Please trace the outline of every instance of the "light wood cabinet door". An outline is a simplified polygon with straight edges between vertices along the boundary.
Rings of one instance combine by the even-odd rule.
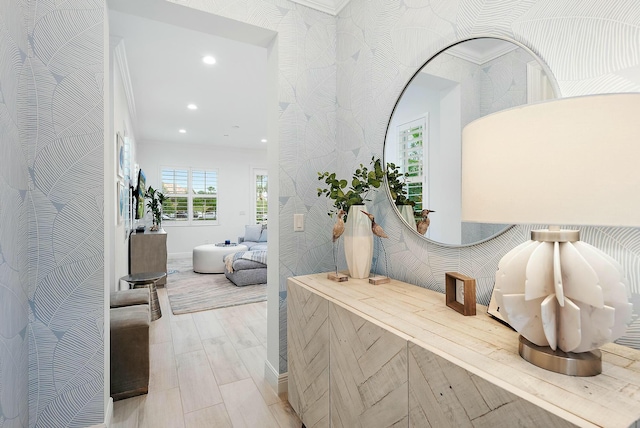
[[[515,426],[528,427],[574,427],[577,426],[497,386],[453,363],[409,341],[408,363],[409,367],[409,426],[419,428],[431,427],[436,428],[510,428]]]
[[[408,422],[407,341],[395,334],[333,303],[329,303],[330,337],[330,390],[331,426],[348,428],[359,427],[406,427]]]
[[[329,336],[328,301],[322,297],[294,284],[289,280],[288,284],[287,327],[288,359],[288,399],[291,405],[307,428],[329,427]]]
[[[481,428],[598,426],[603,427],[640,427],[640,400],[639,351],[614,344],[603,345],[603,374],[591,377],[573,377],[547,371],[528,363],[517,354],[517,333],[489,318],[479,304],[476,317],[465,317],[447,308],[442,294],[394,280],[374,287],[366,281],[350,278],[347,283],[337,283],[326,278],[326,274],[312,274],[288,279],[289,399],[306,426],[361,427],[466,427]]]

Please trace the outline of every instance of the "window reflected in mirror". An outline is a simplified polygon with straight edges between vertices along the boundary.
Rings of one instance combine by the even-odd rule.
[[[394,164],[404,182],[401,190],[403,198],[394,197],[393,190],[389,192],[397,213],[407,226],[417,233],[421,221],[424,230],[425,210],[430,210],[426,232],[420,235],[430,240],[447,245],[469,245],[481,242],[507,229],[510,225],[465,223],[461,221],[461,134],[464,126],[476,119],[495,112],[531,102],[535,102],[556,97],[555,82],[550,79],[545,65],[528,49],[516,43],[496,38],[480,38],[461,42],[444,50],[429,60],[424,67],[415,74],[401,95],[395,107],[387,129],[384,154],[386,165]],[[411,208],[397,201],[405,199],[412,203]]]

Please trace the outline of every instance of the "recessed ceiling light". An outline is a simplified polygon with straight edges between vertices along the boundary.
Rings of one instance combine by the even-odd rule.
[[[196,110],[198,109],[197,105],[193,104],[189,104],[188,103],[187,108],[191,110]]]
[[[263,143],[266,143],[267,141],[267,139],[261,139],[262,144]]]
[[[183,134],[187,132],[186,131],[185,129],[179,129],[179,131],[178,132]]]
[[[208,56],[204,56],[202,59],[203,62],[208,65],[212,65],[216,63],[216,61],[214,57],[212,56],[206,55]]]

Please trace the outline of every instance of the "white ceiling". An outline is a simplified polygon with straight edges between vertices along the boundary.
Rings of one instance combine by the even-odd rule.
[[[134,127],[137,141],[143,144],[154,142],[205,144],[218,147],[253,148],[265,148],[264,144],[259,141],[267,136],[267,106],[267,52],[265,47],[241,42],[143,17],[114,10],[112,6],[110,13],[110,37],[117,43],[121,40],[124,44],[135,108],[135,120]],[[185,8],[171,10],[173,22],[188,22],[191,28],[203,27],[194,19],[177,19],[180,11]],[[215,56],[217,63],[211,67],[203,64],[201,59],[205,55]],[[195,111],[186,109],[189,103],[195,103],[199,108]],[[186,130],[185,135],[178,132],[181,128]]]
[[[114,45],[120,41],[126,55],[134,113],[134,128],[138,143],[145,144],[156,142],[204,144],[214,147],[228,147],[252,149],[266,147],[260,140],[267,137],[267,53],[266,48],[275,34],[261,29],[167,2],[155,0],[109,0],[110,35]],[[453,53],[476,62],[482,62],[515,47],[498,40],[483,39],[456,46]],[[320,10],[319,3],[336,13],[347,4],[348,0],[293,0]],[[214,66],[207,66],[200,60],[207,54],[213,55],[217,61]],[[198,104],[198,110],[192,111],[185,107],[190,103]],[[179,133],[178,129],[186,129],[186,134]]]

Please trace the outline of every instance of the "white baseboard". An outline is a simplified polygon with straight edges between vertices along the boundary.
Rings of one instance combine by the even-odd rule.
[[[276,391],[278,395],[288,392],[288,373],[284,373],[280,374],[275,369],[268,360],[265,360],[265,378],[271,387]]]
[[[107,404],[107,408],[105,412],[104,422],[102,423],[90,426],[89,428],[109,428],[111,424],[111,420],[113,415],[113,398],[109,396],[109,400]]]

